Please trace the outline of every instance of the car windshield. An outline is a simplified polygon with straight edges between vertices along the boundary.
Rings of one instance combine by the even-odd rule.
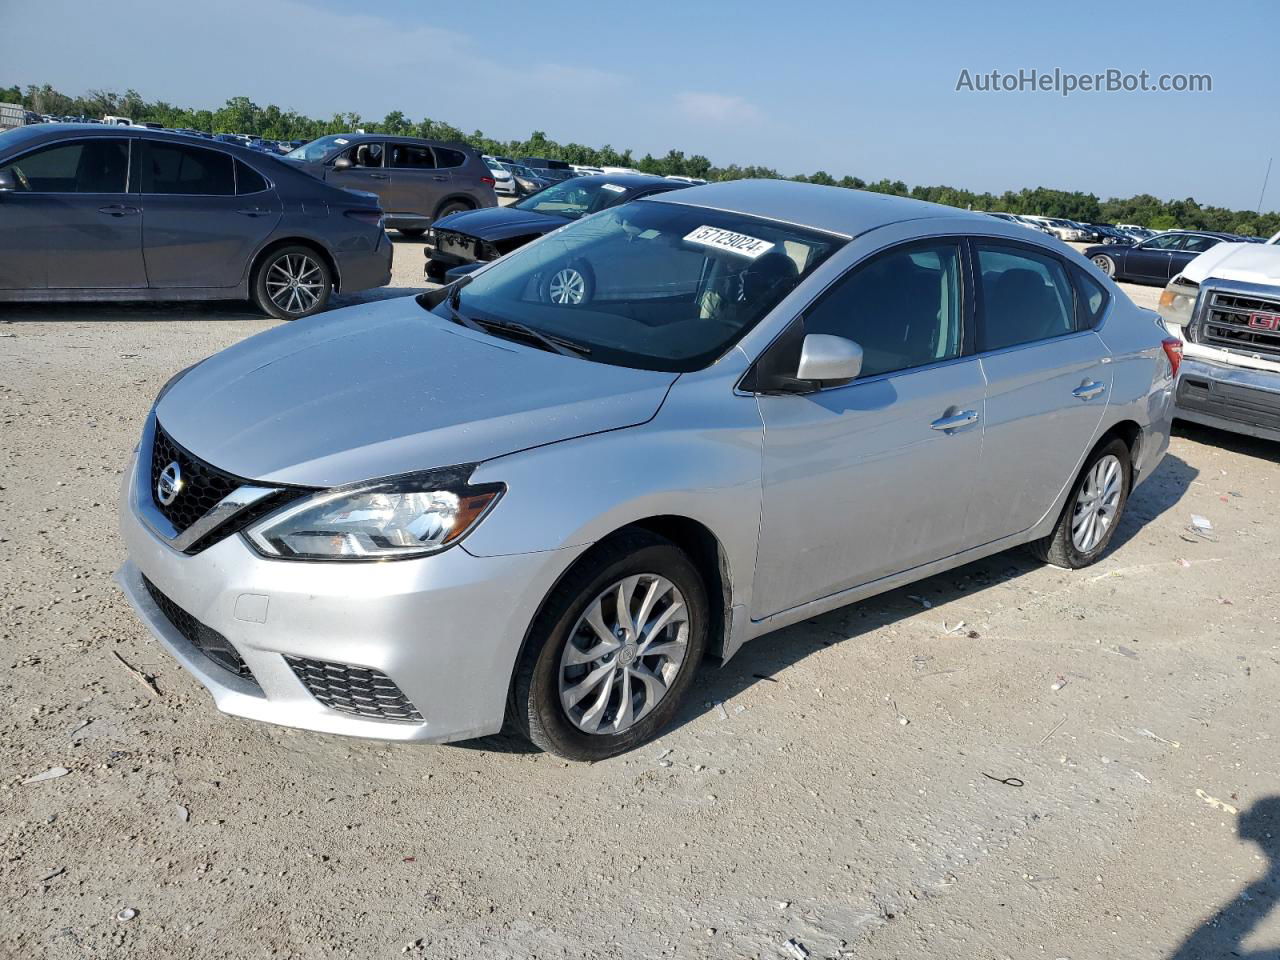
[[[585,181],[579,177],[553,184],[546,189],[515,204],[518,209],[575,219],[603,209],[614,203],[627,192],[625,187],[603,180]]]
[[[453,305],[447,300],[432,309],[443,318],[519,324],[586,349],[590,360],[630,367],[676,372],[700,369],[720,356],[844,242],[841,238],[742,215],[671,203],[639,201],[616,206],[570,225],[494,263],[461,288]]]
[[[313,162],[322,162],[331,154],[339,151],[351,142],[348,137],[341,135],[330,135],[313,140],[289,152],[286,156],[292,159]]]

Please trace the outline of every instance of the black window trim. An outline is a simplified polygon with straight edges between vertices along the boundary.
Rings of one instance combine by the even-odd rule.
[[[1073,264],[1051,249],[1023,240],[994,235],[969,235],[970,267],[974,279],[975,356],[982,357],[998,355],[1093,333],[1100,328],[1107,315],[1107,309],[1110,305],[1110,296],[1104,288],[1108,301],[1097,326],[1080,330],[1079,290],[1072,273]],[[1039,255],[1058,262],[1062,268],[1072,293],[1072,326],[1070,330],[1057,336],[1020,343],[983,351],[976,349],[976,327],[984,322],[982,285],[976,282],[981,273],[978,261],[978,249],[980,245],[1007,247]]]
[[[142,181],[141,170],[138,171],[138,192],[141,196],[160,197],[196,197],[207,198],[234,197],[239,196],[235,167],[238,158],[228,152],[199,144],[176,143],[177,146],[218,154],[230,160],[232,165],[232,180],[233,192],[229,194],[179,193],[143,193],[142,188]],[[152,145],[170,146],[175,145],[173,141],[147,138],[137,138],[145,145],[144,150],[149,151]],[[144,151],[139,151],[140,156]]]
[[[4,161],[0,166],[10,166],[25,158],[50,148],[78,143],[86,143],[99,140],[112,141],[121,141],[127,144],[128,158],[125,189],[121,194],[114,191],[96,194],[88,193],[84,195],[124,195],[138,192],[134,187],[135,173],[134,158],[140,151],[134,151],[134,145],[140,138],[116,135],[92,136],[70,135],[66,137],[42,142]],[[57,196],[70,196],[76,194],[45,191],[23,191],[22,195]]]

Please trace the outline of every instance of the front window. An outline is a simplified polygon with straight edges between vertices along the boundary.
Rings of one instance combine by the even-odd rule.
[[[1182,239],[1182,234],[1160,234],[1144,242],[1141,246],[1145,249],[1172,249],[1178,246]]]
[[[519,209],[574,219],[602,210],[616,202],[627,190],[622,186],[600,181],[584,182],[580,179],[572,179],[551,185],[546,189],[514,205]]]
[[[62,144],[34,152],[0,167],[0,171],[10,174],[16,191],[43,193],[125,193],[129,162],[129,146],[127,141],[95,138]]]
[[[312,162],[323,162],[332,156],[340,152],[351,143],[350,137],[338,134],[318,138],[300,146],[289,152],[286,156],[291,159]]]
[[[770,221],[678,204],[644,201],[620,205],[570,225],[500,260],[460,289],[456,302],[457,315],[484,323],[515,322],[586,348],[590,361],[673,372],[696,370],[712,362],[749,330],[845,241],[839,238]],[[453,306],[447,300],[433,309],[441,318],[453,318]]]

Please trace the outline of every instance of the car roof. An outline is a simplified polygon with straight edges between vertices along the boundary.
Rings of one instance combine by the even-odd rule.
[[[563,182],[570,183],[609,183],[629,189],[634,189],[657,185],[668,187],[682,188],[687,185],[661,176],[645,174],[592,174],[573,178]]]
[[[970,217],[977,222],[989,222],[985,215],[943,205],[903,197],[847,188],[780,180],[753,179],[722,182],[693,186],[663,195],[659,202],[679,203],[753,216],[849,237],[892,223],[917,219]]]

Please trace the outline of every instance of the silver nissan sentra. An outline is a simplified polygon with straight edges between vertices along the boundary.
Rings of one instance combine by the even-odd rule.
[[[1093,266],[1060,242],[983,215],[896,197],[789,182],[743,181],[702,186],[625,204],[573,223],[433,293],[341,309],[258,334],[176,375],[158,395],[124,485],[121,520],[129,556],[117,578],[141,619],[228,713],[331,733],[432,743],[481,736],[510,725],[542,748],[572,759],[599,759],[641,744],[673,720],[704,657],[729,658],[747,639],[1019,544],[1068,569],[1093,564],[1110,545],[1133,486],[1151,473],[1167,449],[1172,386],[1181,346]]]

